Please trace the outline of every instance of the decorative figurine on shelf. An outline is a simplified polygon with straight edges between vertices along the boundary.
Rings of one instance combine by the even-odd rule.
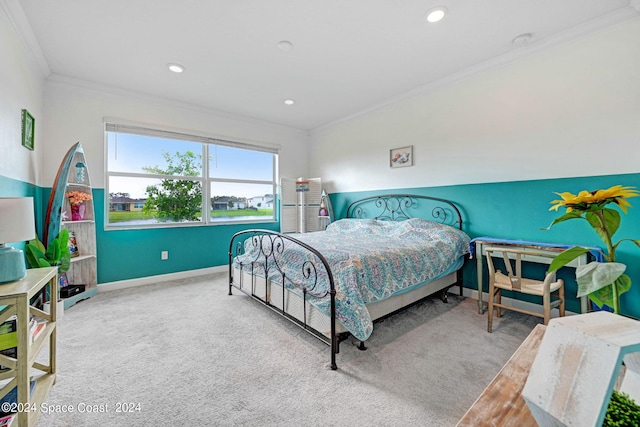
[[[76,236],[75,237],[75,232],[70,231],[69,234],[68,246],[71,258],[76,257],[78,257],[80,254],[78,250]]]
[[[77,171],[76,176],[76,182],[81,184],[85,182],[85,164],[82,162],[77,162],[75,166]]]
[[[327,209],[325,197],[323,196],[321,199],[321,201],[319,211],[319,216],[324,217],[328,217],[329,215],[328,209]]]

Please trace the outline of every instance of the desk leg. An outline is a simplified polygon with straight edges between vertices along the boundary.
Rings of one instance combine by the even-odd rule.
[[[482,243],[476,241],[476,253],[477,275],[478,299],[478,313],[482,315],[484,313],[483,304],[483,262],[482,247]]]

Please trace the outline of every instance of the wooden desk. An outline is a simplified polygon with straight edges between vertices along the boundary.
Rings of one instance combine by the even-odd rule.
[[[536,356],[546,328],[544,324],[538,324],[516,351],[459,422],[456,427],[474,427],[484,425],[499,427],[538,427],[536,422],[521,394],[528,377],[532,364]]]
[[[486,254],[484,248],[488,246],[495,247],[506,246],[533,252],[547,252],[556,255],[568,248],[572,247],[577,245],[557,244],[518,240],[502,239],[487,237],[481,237],[471,240],[475,246],[475,253],[477,269],[478,311],[479,315],[484,313],[483,298],[484,258]],[[551,264],[552,258],[524,254],[521,261],[543,264]],[[583,254],[565,266],[575,268],[581,265],[586,265],[589,261],[589,254]],[[587,297],[581,297],[581,313],[587,313]],[[594,251],[600,250],[600,248],[592,247],[588,247]]]

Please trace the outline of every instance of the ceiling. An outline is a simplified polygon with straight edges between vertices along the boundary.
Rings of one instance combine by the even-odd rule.
[[[37,56],[45,73],[53,78],[75,79],[152,96],[216,111],[221,111],[305,130],[314,130],[359,114],[452,78],[578,37],[639,15],[640,0],[457,0],[179,0],[55,0],[19,0],[3,0],[14,2],[13,13],[18,10],[24,20],[21,32]],[[441,4],[449,10],[443,21],[431,25],[425,20],[425,12]],[[527,45],[513,44],[514,38],[523,33],[533,34]],[[176,74],[167,70],[168,63],[179,63],[185,67],[184,73]],[[278,46],[281,41],[289,41],[293,47],[286,51]],[[284,105],[284,99],[295,99],[295,105]]]

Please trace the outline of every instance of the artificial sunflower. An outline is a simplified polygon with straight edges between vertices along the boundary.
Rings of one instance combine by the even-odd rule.
[[[630,289],[631,279],[623,273],[626,267],[624,264],[616,263],[615,252],[621,242],[628,240],[640,248],[640,240],[624,238],[613,244],[612,238],[620,225],[621,218],[618,211],[607,206],[612,203],[616,205],[626,214],[631,205],[626,199],[640,195],[634,187],[617,185],[606,189],[594,191],[582,191],[576,195],[568,192],[556,193],[561,199],[553,200],[550,210],[557,210],[561,207],[566,207],[566,213],[553,221],[549,228],[557,223],[576,218],[585,219],[605,243],[607,250],[603,255],[607,263],[593,262],[585,266],[579,266],[576,271],[578,286],[578,296],[588,295],[591,300],[600,306],[605,304],[613,308],[615,313],[620,313],[619,296]],[[581,255],[591,250],[577,246],[563,252],[555,257],[550,267],[550,271],[555,271]]]
[[[604,190],[599,190],[591,192],[584,190],[577,195],[568,192],[558,193],[554,193],[561,197],[561,200],[554,200],[550,203],[553,205],[549,210],[557,210],[561,207],[567,207],[567,214],[574,210],[585,211],[599,209],[612,202],[618,204],[625,214],[631,205],[626,199],[632,197],[640,196],[640,193],[632,187],[624,187],[620,185],[616,185]]]

